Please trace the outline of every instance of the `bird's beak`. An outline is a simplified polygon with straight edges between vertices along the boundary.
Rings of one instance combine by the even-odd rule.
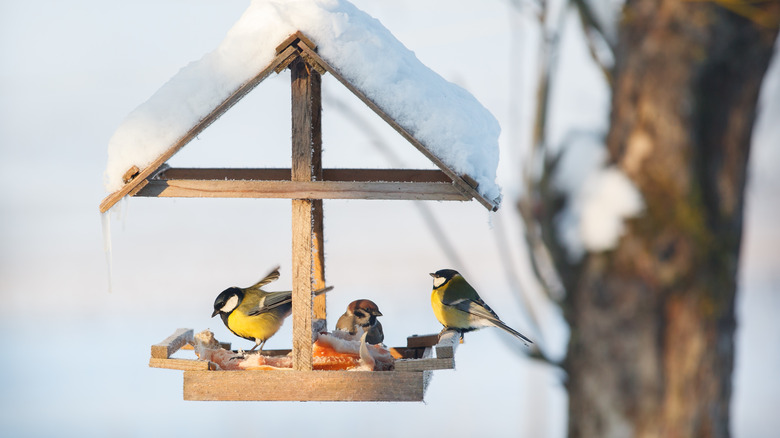
[[[376,310],[373,314],[376,316],[383,316],[381,312],[378,310]]]
[[[215,309],[211,316],[212,318],[218,314],[219,314],[219,310],[217,309]]]
[[[435,274],[434,273],[430,273],[428,274],[432,277],[435,277]]]

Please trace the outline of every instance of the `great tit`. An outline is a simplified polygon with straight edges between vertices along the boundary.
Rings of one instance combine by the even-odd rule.
[[[335,329],[345,331],[355,336],[359,325],[366,334],[366,342],[370,344],[378,344],[382,342],[384,338],[382,326],[377,317],[382,315],[377,306],[373,301],[366,299],[354,300],[349,304],[346,311],[338,320]]]
[[[453,329],[461,333],[488,326],[498,327],[508,332],[523,341],[526,345],[533,342],[525,336],[508,326],[500,320],[496,313],[481,299],[476,291],[457,271],[450,269],[444,269],[430,274],[433,278],[433,289],[431,297],[431,303],[435,316],[444,327],[444,330]]]
[[[292,291],[266,292],[260,288],[278,279],[280,275],[278,266],[264,278],[255,284],[247,288],[230,287],[219,294],[214,303],[213,317],[219,314],[227,328],[233,333],[238,336],[255,342],[255,346],[249,351],[255,350],[259,345],[261,353],[266,341],[276,333],[282,325],[285,318],[291,314],[292,308]],[[333,287],[327,287],[313,292],[315,296],[329,291]]]

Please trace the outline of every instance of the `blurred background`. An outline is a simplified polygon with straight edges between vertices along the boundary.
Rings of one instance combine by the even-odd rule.
[[[227,286],[250,286],[278,263],[282,267],[277,289],[290,288],[290,202],[286,200],[134,199],[123,201],[104,222],[98,212],[108,140],[123,118],[184,66],[216,47],[247,6],[247,0],[75,1],[0,2],[0,327],[6,346],[2,351],[0,428],[9,436],[105,436],[204,435],[239,431],[287,436],[334,435],[365,427],[373,436],[421,435],[562,437],[567,431],[567,398],[560,369],[527,357],[519,343],[498,330],[488,329],[468,335],[456,355],[457,370],[435,372],[424,403],[183,402],[180,371],[147,368],[150,347],[181,327],[208,329],[237,348],[252,347],[210,316],[214,297]],[[431,271],[457,268],[507,323],[535,339],[543,339],[547,356],[555,361],[564,358],[569,332],[559,309],[545,298],[530,268],[522,222],[514,205],[524,191],[523,174],[532,141],[538,74],[544,46],[536,4],[494,0],[475,2],[357,1],[352,2],[378,19],[427,66],[470,92],[497,117],[502,127],[499,179],[505,202],[496,214],[475,203],[383,201],[325,201],[326,279],[337,288],[327,296],[330,326],[354,298],[372,298],[382,310],[387,345],[404,346],[408,335],[437,333],[441,327],[430,310]],[[774,374],[780,366],[780,294],[778,208],[780,149],[780,65],[774,61],[766,75],[753,136],[737,300],[737,327],[731,429],[737,437],[770,437],[780,426],[773,407],[780,404],[780,382]],[[265,81],[169,162],[176,166],[290,167],[289,76],[284,72]],[[323,146],[325,167],[431,167],[428,161],[332,78],[323,76]],[[573,129],[606,130],[611,98],[598,66],[591,59],[578,16],[559,5],[556,13],[566,31],[557,35],[555,82],[548,136],[562,139]],[[290,348],[290,320],[265,348]],[[533,303],[536,323],[529,316],[527,302]]]

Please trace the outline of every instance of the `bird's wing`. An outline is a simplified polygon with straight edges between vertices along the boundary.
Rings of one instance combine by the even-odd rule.
[[[265,294],[256,307],[246,313],[251,316],[266,312],[283,305],[290,304],[292,301],[292,291],[268,292],[260,291]],[[315,296],[325,293],[333,289],[333,285],[325,288],[317,290],[313,292]]]
[[[279,266],[277,266],[267,275],[262,279],[255,284],[246,289],[260,289],[261,287],[279,279],[280,275],[279,270]]]
[[[499,320],[498,316],[480,299],[475,300],[464,298],[462,299],[456,300],[446,304],[459,310],[470,314],[476,317],[490,321]]]
[[[266,293],[263,298],[261,298],[257,306],[246,313],[250,316],[252,316],[267,312],[275,308],[286,304],[290,304],[292,300],[291,297],[291,291],[283,291],[279,292],[274,292]]]
[[[351,334],[356,334],[356,325],[354,321],[354,317],[349,315],[346,313],[341,315],[337,321],[336,326],[336,330],[341,330],[347,332]]]
[[[490,325],[503,329],[521,340],[527,344],[533,342],[528,338],[517,331],[510,327],[500,320],[496,313],[481,300],[475,301],[473,300],[463,299],[452,303],[450,305],[460,310],[476,317]]]

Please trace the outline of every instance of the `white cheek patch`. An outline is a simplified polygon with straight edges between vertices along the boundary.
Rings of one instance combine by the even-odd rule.
[[[239,300],[237,296],[236,295],[232,295],[222,307],[220,310],[225,313],[229,313],[233,311],[238,305],[239,304]]]
[[[434,287],[437,288],[439,287],[447,281],[447,279],[443,277],[434,277],[433,282]]]

